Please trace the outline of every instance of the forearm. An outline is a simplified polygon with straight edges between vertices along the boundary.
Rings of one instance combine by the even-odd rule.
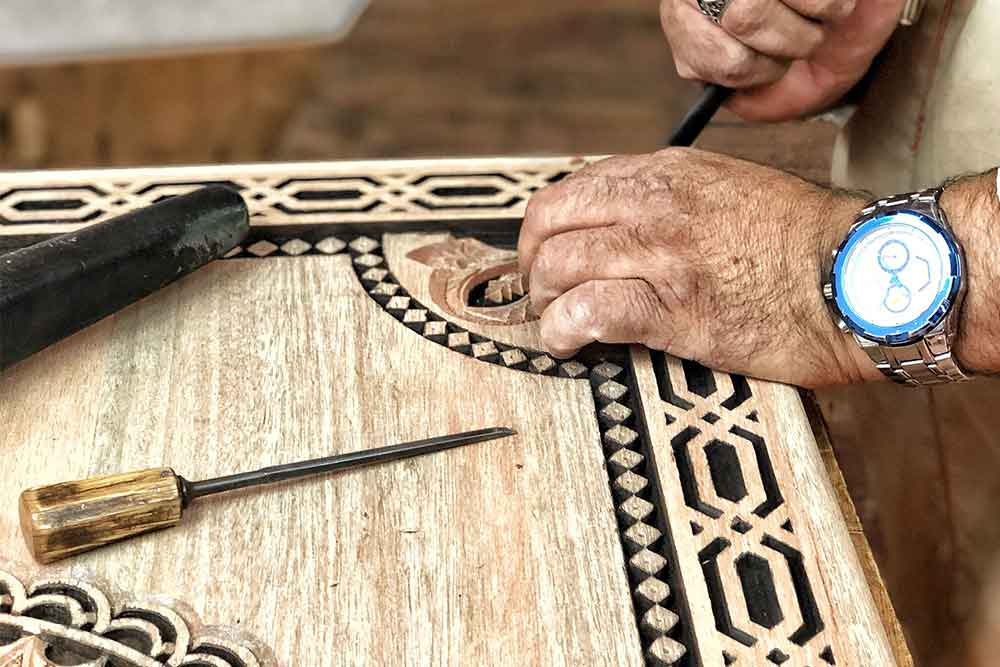
[[[956,357],[965,368],[974,374],[987,374],[1000,373],[1000,291],[997,287],[1000,283],[1000,199],[997,192],[997,171],[992,170],[986,174],[963,178],[952,183],[946,187],[941,199],[941,205],[965,251],[968,289],[962,309],[958,335],[954,348]]]

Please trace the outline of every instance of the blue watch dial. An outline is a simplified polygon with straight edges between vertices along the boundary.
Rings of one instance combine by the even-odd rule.
[[[950,234],[929,216],[915,211],[898,211],[865,221],[851,232],[838,251],[832,274],[832,282],[835,304],[848,327],[859,335],[877,342],[893,345],[913,342],[935,326],[945,317],[958,292],[961,279],[961,261],[958,248]]]

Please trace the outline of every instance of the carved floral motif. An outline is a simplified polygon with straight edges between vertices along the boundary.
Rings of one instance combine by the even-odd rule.
[[[499,249],[472,238],[451,238],[445,241],[424,246],[410,251],[406,257],[432,268],[429,284],[432,299],[437,306],[450,315],[472,322],[497,325],[517,325],[538,319],[529,312],[529,299],[523,277],[517,271],[515,251]],[[477,288],[482,288],[482,294],[473,296]]]

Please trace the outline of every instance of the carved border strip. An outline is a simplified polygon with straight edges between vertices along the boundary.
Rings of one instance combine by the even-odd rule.
[[[817,563],[806,560],[804,553],[813,553],[808,531],[799,536],[802,493],[786,487],[787,476],[780,474],[768,439],[773,433],[762,423],[772,415],[759,414],[751,383],[741,376],[714,372],[698,364],[653,351],[644,353],[651,363],[643,367],[644,408],[647,420],[658,422],[652,434],[659,446],[673,454],[660,462],[658,471],[671,493],[672,532],[679,547],[678,562],[687,574],[685,581],[689,602],[709,608],[715,627],[696,627],[697,643],[707,664],[828,666],[836,664],[834,643],[844,640],[829,629],[837,625]]]
[[[590,158],[505,158],[454,160],[412,160],[324,163],[299,163],[170,168],[0,173],[0,236],[65,233],[209,184],[227,185],[241,192],[249,205],[253,225],[392,222],[493,219],[520,217],[532,193],[586,164]]]

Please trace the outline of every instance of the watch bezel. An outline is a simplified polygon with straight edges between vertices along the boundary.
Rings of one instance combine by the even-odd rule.
[[[962,286],[964,269],[961,249],[947,225],[925,212],[909,208],[902,208],[891,211],[884,211],[867,215],[855,222],[835,252],[829,279],[830,291],[830,305],[849,331],[864,339],[883,345],[894,346],[909,345],[921,339],[944,322],[959,300]],[[893,327],[881,327],[866,321],[855,313],[839,290],[839,282],[845,260],[852,246],[857,243],[872,229],[901,215],[915,217],[941,235],[949,251],[949,284],[940,290],[933,305],[913,320]]]

